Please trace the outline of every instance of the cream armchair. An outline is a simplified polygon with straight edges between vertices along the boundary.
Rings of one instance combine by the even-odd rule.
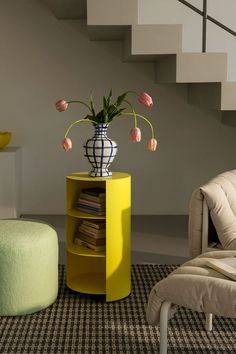
[[[232,170],[221,174],[214,178],[204,185],[193,192],[190,202],[189,217],[189,239],[190,253],[193,259],[185,263],[156,284],[152,289],[149,295],[146,314],[148,323],[153,326],[160,325],[160,354],[167,354],[167,336],[168,320],[172,315],[178,306],[186,307],[195,311],[204,312],[206,315],[206,330],[212,331],[212,315],[214,315],[236,318],[236,283],[222,274],[206,266],[209,259],[215,259],[227,257],[236,257],[236,170]]]

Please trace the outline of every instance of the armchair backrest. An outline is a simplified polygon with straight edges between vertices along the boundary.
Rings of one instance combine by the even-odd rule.
[[[190,200],[189,209],[189,223],[188,227],[189,245],[189,249],[191,257],[195,257],[204,252],[212,250],[212,243],[218,244],[218,247],[225,249],[233,250],[236,249],[236,170],[232,170],[223,173],[217,176],[193,192]]]

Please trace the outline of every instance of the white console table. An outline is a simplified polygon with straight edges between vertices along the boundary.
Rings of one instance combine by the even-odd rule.
[[[16,218],[20,216],[20,209],[21,203],[20,199],[21,179],[21,156],[19,147],[7,147],[1,150],[0,151],[0,219],[5,218]]]

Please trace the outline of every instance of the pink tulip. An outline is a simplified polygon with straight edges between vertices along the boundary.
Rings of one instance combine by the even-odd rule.
[[[154,138],[153,138],[149,140],[148,145],[148,149],[151,151],[155,151],[157,147],[157,140]]]
[[[72,142],[70,138],[64,138],[62,142],[62,145],[65,151],[67,151],[71,149],[72,149]]]
[[[153,106],[153,102],[151,96],[150,96],[146,93],[145,92],[141,92],[138,97],[138,100],[139,102],[147,107],[151,108]]]
[[[66,110],[68,107],[68,103],[64,100],[60,99],[62,100],[60,100],[55,103],[56,109],[60,112],[66,111]]]
[[[130,132],[130,136],[132,141],[135,142],[140,142],[141,140],[141,131],[140,129],[136,127],[137,128],[132,128]]]

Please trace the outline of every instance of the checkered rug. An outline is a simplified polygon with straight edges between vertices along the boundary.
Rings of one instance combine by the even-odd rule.
[[[58,353],[99,354],[137,353],[144,354],[153,353],[157,354],[159,350],[159,328],[147,325],[145,317],[145,307],[148,295],[153,285],[174,270],[176,266],[152,265],[133,265],[132,270],[132,292],[130,296],[122,300],[106,304],[103,297],[84,295],[69,290],[65,285],[65,267],[60,265],[60,288],[57,301],[50,307],[32,315],[17,317],[0,317],[0,353],[7,354],[29,353],[36,354]],[[212,334],[204,330],[204,315],[181,308],[169,322],[169,353],[197,353],[236,353],[236,320],[214,317]]]

